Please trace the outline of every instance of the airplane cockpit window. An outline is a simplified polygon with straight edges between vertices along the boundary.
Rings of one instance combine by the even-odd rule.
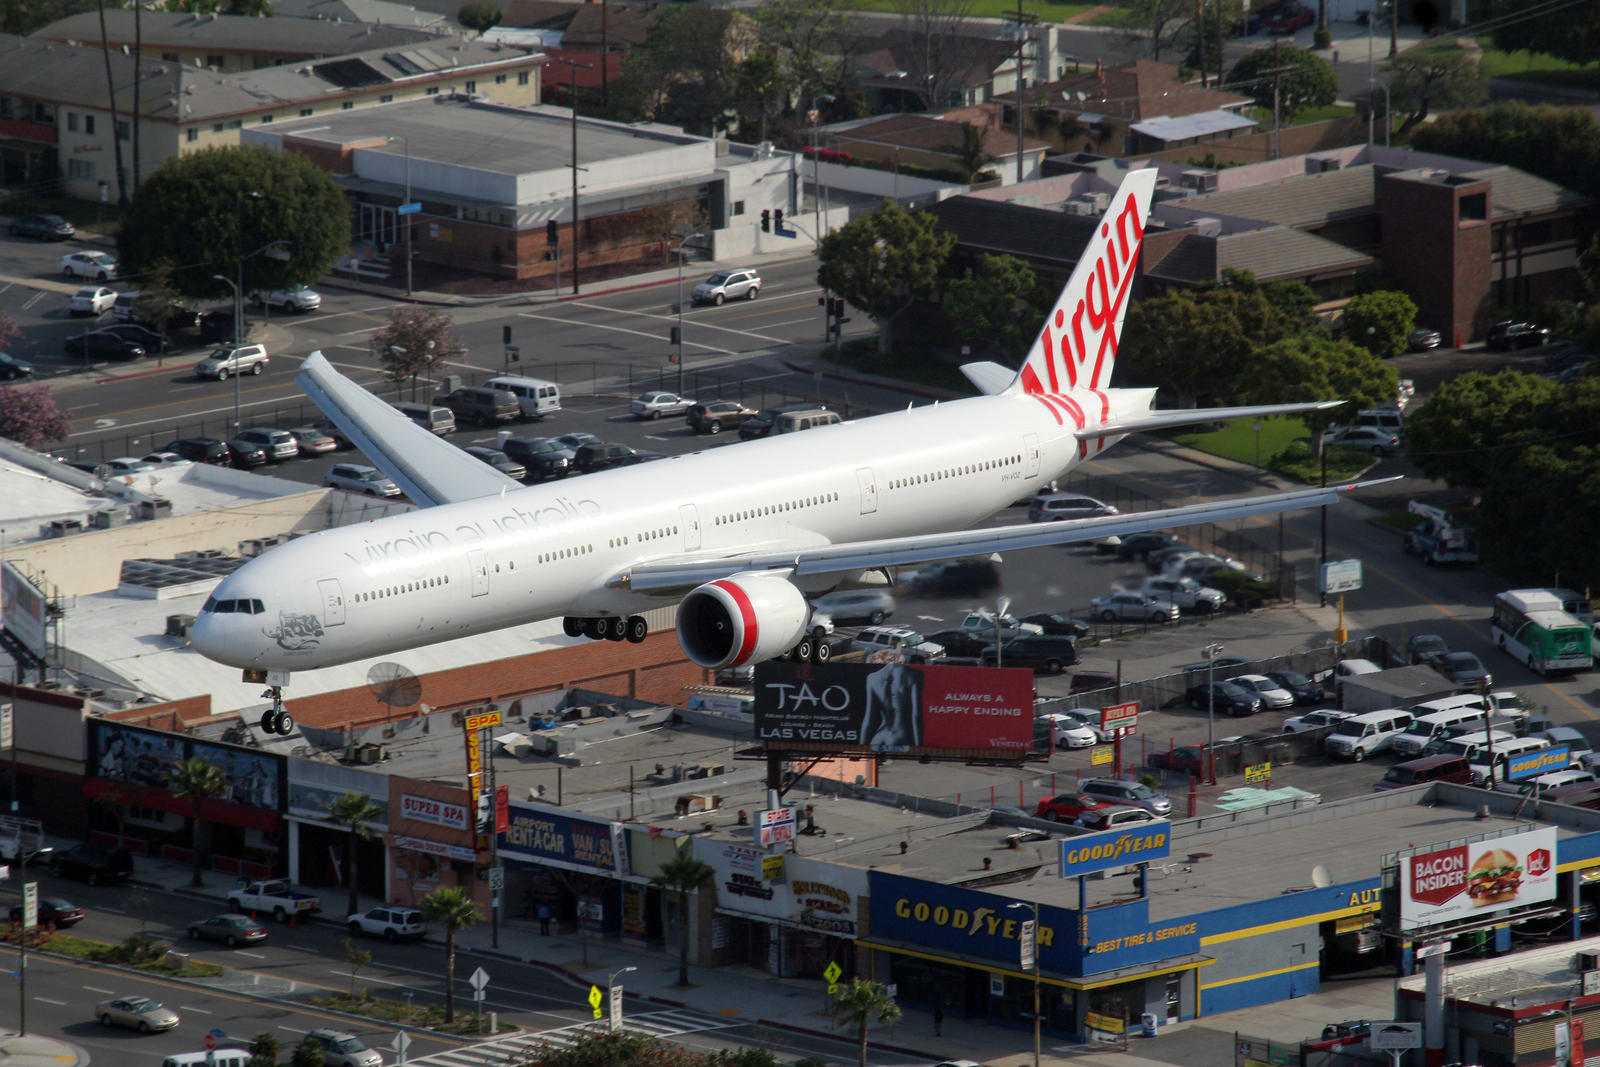
[[[224,600],[216,602],[213,611],[218,614],[227,613],[234,613],[236,602],[235,600]]]
[[[201,609],[201,613],[210,613],[215,611],[217,600],[215,596],[210,596],[206,601]]]

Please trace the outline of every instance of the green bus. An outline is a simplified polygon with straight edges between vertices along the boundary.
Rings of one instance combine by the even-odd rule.
[[[1561,598],[1544,589],[1522,589],[1503,592],[1496,597],[1490,626],[1491,636],[1497,645],[1536,673],[1547,676],[1552,673],[1591,670],[1594,664],[1590,625],[1566,612]]]

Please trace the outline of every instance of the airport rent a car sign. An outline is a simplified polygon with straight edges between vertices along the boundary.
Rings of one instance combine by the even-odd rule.
[[[1556,830],[1545,828],[1401,856],[1400,863],[1400,928],[1408,930],[1485,915],[1513,907],[1554,900],[1557,880],[1555,872]]]

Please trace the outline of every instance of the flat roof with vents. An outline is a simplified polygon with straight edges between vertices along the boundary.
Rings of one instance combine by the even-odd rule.
[[[384,84],[393,80],[374,68],[365,59],[349,58],[315,64],[312,69],[320,77],[341,88],[360,88]]]
[[[144,599],[166,599],[206,591],[235,570],[244,562],[243,558],[196,554],[174,559],[135,558],[123,561],[117,591],[119,595]]]

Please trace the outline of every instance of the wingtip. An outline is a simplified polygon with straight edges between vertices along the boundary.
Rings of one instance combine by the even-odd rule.
[[[1360,481],[1346,484],[1339,487],[1340,492],[1346,492],[1394,482],[1403,480],[1404,475],[1394,475],[1385,477]]]

